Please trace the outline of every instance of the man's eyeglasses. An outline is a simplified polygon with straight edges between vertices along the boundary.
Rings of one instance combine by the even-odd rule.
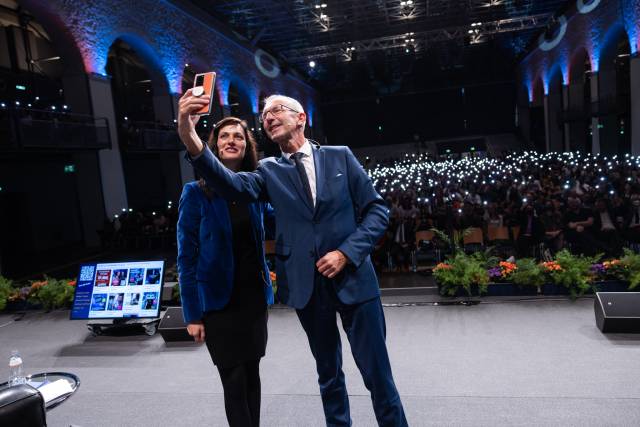
[[[266,120],[269,114],[271,114],[275,117],[279,116],[282,112],[286,110],[291,111],[296,113],[300,112],[292,108],[282,104],[279,104],[274,106],[268,110],[263,111],[259,118],[260,123],[264,123]]]

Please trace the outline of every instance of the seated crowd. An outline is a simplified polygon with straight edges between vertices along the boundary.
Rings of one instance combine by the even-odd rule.
[[[99,230],[103,248],[137,249],[162,248],[175,247],[177,216],[177,209],[170,203],[167,209],[163,211],[143,211],[123,210],[122,214],[116,216],[111,220],[105,219],[102,230]]]
[[[588,255],[602,253],[607,256],[615,256],[621,253],[623,246],[637,247],[640,242],[640,159],[628,155],[610,157],[569,152],[544,154],[527,152],[498,158],[470,158],[457,161],[434,162],[425,157],[413,155],[391,165],[377,166],[369,170],[376,188],[386,200],[390,210],[390,226],[375,255],[379,265],[391,265],[401,269],[408,269],[417,231],[437,228],[452,236],[457,232],[471,228],[483,230],[484,243],[488,243],[489,229],[506,228],[516,256],[541,256],[543,251],[555,252],[563,248]]]

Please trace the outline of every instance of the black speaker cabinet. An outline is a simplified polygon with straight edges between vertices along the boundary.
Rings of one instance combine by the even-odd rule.
[[[599,329],[604,333],[640,333],[640,292],[597,292],[594,304],[596,323]]]
[[[165,342],[189,341],[194,342],[193,337],[190,336],[187,331],[187,326],[184,321],[182,307],[168,307],[158,327],[158,329]]]

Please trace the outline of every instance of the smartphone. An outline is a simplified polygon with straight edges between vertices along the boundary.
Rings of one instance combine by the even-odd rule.
[[[194,82],[194,86],[192,92],[193,96],[197,96],[210,95],[210,101],[208,105],[204,107],[200,110],[195,113],[198,115],[207,115],[211,114],[212,109],[213,97],[213,93],[216,75],[217,74],[214,72],[196,74]]]

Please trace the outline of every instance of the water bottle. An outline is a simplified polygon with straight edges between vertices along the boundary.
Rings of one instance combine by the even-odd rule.
[[[9,362],[9,371],[10,369],[9,384],[10,386],[23,384],[27,383],[23,373],[23,363],[19,353],[17,350],[13,350],[10,357]]]

